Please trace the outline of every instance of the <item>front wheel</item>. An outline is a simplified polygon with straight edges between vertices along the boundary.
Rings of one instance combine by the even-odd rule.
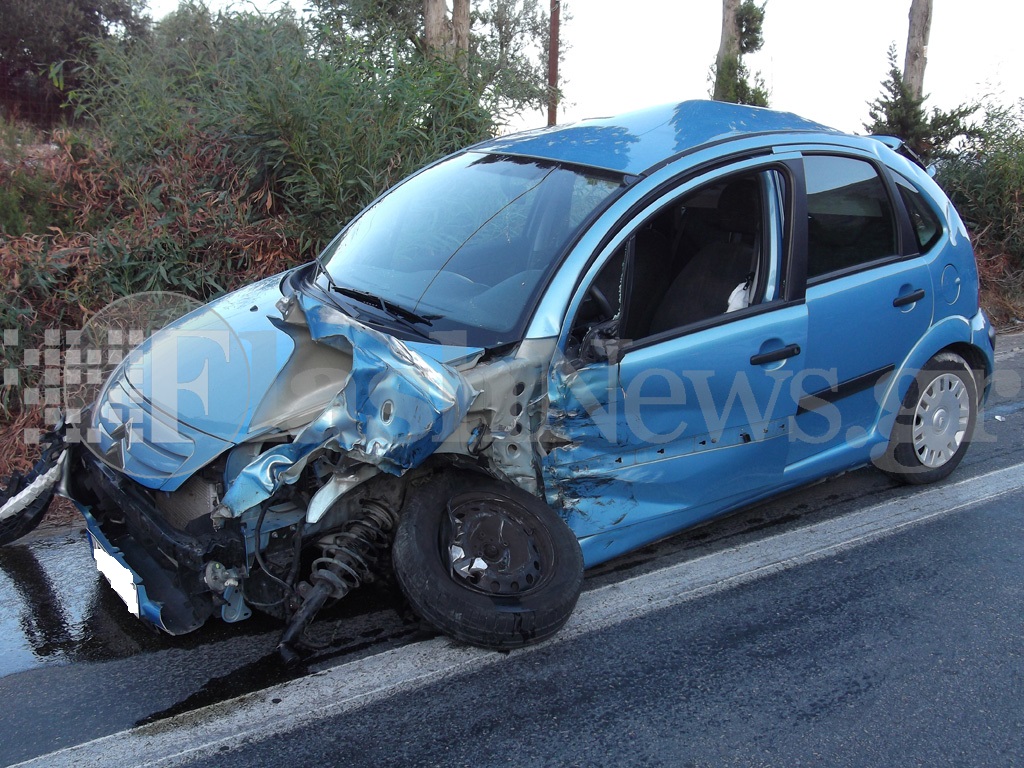
[[[401,588],[414,611],[437,629],[471,645],[495,649],[513,649],[554,636],[569,618],[582,588],[583,559],[576,538],[569,528],[543,501],[510,484],[469,472],[444,476],[410,492],[410,499],[400,517],[393,548],[394,569]]]
[[[908,484],[923,484],[935,482],[948,476],[958,465],[968,449],[977,418],[979,403],[978,387],[974,373],[964,359],[955,353],[945,352],[937,355],[927,362],[915,378],[905,397],[895,423],[886,454],[879,466],[890,475]]]

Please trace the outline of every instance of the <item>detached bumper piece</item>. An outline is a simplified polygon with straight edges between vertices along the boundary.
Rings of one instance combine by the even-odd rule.
[[[56,486],[62,474],[67,457],[62,436],[59,432],[49,432],[43,438],[44,449],[40,458],[28,473],[16,472],[0,481],[0,546],[11,543],[34,530],[42,519],[54,495]]]
[[[162,603],[150,600],[145,578],[128,564],[124,553],[110,542],[87,507],[75,501],[76,506],[86,521],[87,533],[97,568],[133,615],[162,630],[174,634],[165,624],[162,614],[163,610]],[[139,561],[139,555],[145,555],[130,537],[122,537],[121,544],[129,548],[135,561]],[[154,576],[159,570],[155,572],[150,568],[149,573]]]
[[[84,518],[97,567],[132,613],[154,627],[173,635],[185,634],[199,628],[219,607],[218,600],[203,579],[205,564],[210,559],[230,559],[228,552],[242,559],[244,551],[239,536],[226,530],[198,536],[177,530],[161,517],[148,491],[137,486],[92,458],[86,450],[75,454],[71,474],[73,500]]]

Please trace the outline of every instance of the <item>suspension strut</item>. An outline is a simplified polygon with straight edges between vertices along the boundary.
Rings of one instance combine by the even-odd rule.
[[[343,598],[353,589],[373,579],[373,567],[390,546],[397,518],[395,513],[377,501],[365,500],[362,504],[362,516],[347,522],[343,528],[320,542],[323,554],[313,562],[309,583],[299,584],[299,591],[302,596],[302,604],[290,619],[278,646],[278,652],[287,664],[299,659],[294,647],[298,638],[328,600]]]

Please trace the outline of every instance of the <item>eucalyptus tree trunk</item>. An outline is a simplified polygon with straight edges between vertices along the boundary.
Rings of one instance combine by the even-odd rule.
[[[470,20],[470,0],[453,0],[452,26],[453,30],[453,41],[455,54],[459,59],[460,65],[465,73],[466,56],[468,56],[469,46]]]
[[[932,13],[932,0],[912,0],[909,15],[909,28],[903,76],[904,82],[913,96],[919,99],[923,96],[923,84],[925,67],[927,62],[927,51]]]
[[[424,26],[424,38],[428,51],[449,61],[455,61],[463,72],[467,72],[469,43],[470,19],[470,0],[453,0],[453,12],[449,18],[446,0],[423,0]]]
[[[722,28],[720,45],[716,60],[716,74],[713,99],[720,101],[729,100],[730,89],[729,82],[730,74],[740,56],[740,48],[739,27],[737,19],[741,0],[723,0]]]

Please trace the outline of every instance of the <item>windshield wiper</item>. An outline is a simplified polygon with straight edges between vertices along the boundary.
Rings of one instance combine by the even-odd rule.
[[[330,289],[334,291],[339,291],[339,288],[332,278],[328,271],[318,256],[315,261],[317,275],[322,274],[326,280]]]
[[[367,291],[336,285],[331,280],[330,285],[331,290],[359,301],[370,306],[375,306],[392,316],[403,320],[407,322],[431,326],[434,319],[438,319],[441,315],[421,315],[392,301]]]

